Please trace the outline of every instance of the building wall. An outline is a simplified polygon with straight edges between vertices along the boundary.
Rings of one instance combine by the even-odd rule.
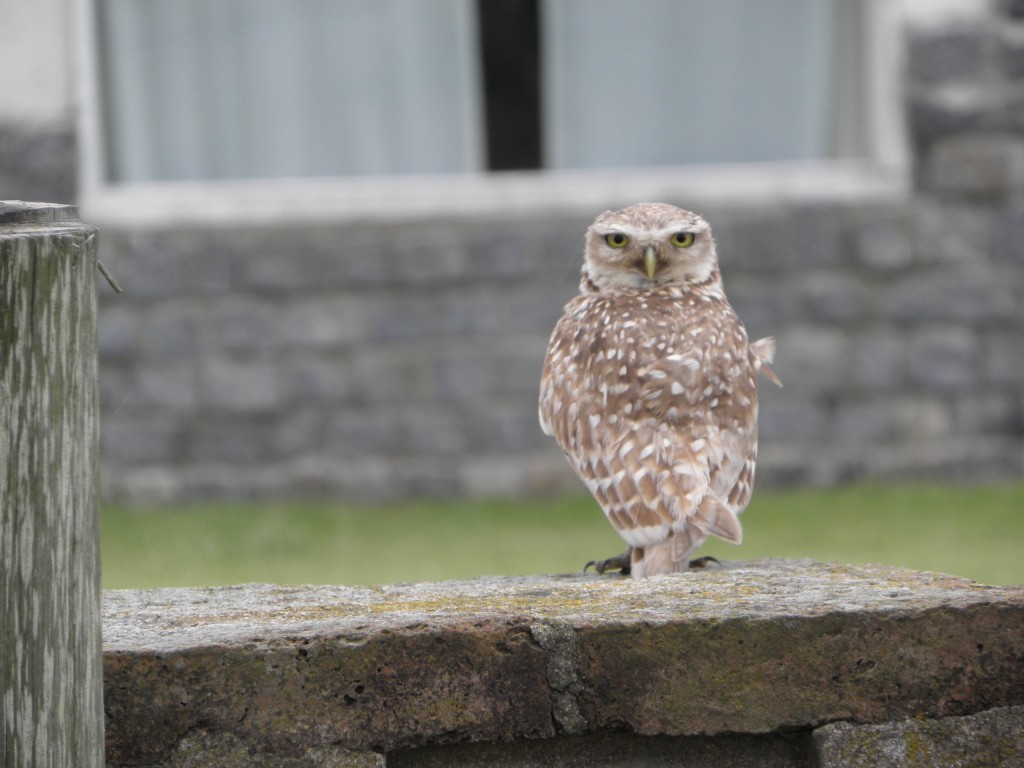
[[[15,0],[0,0],[0,100],[0,198],[67,203],[74,203],[75,143],[73,123],[73,42],[70,0],[36,0],[26,3]]]
[[[104,478],[108,496],[152,501],[188,498],[326,495],[495,494],[532,492],[577,485],[553,443],[537,427],[535,396],[547,338],[562,306],[575,293],[585,219],[538,219],[527,222],[455,221],[430,225],[106,232],[102,248],[127,290],[102,301],[101,336]],[[925,196],[894,205],[815,203],[775,207],[703,209],[716,231],[728,293],[754,337],[773,333],[779,340],[778,372],[786,389],[764,387],[762,405],[762,483],[825,484],[866,476],[965,479],[1020,476],[1024,454],[1024,251],[1016,239],[1024,217],[1011,206]]]
[[[530,493],[581,487],[536,421],[537,385],[547,337],[565,302],[575,295],[583,232],[596,210],[583,215],[552,214],[367,224],[104,227],[101,256],[127,289],[115,297],[100,283],[104,490],[107,498],[146,503],[212,498],[336,496],[371,498],[431,495]],[[777,369],[786,389],[763,388],[760,481],[764,485],[828,484],[859,478],[1019,479],[1024,469],[1024,23],[1021,3],[946,3],[973,11],[913,25],[907,30],[906,97],[914,160],[912,193],[882,200],[828,194],[750,204],[696,198],[668,200],[703,213],[715,230],[728,293],[754,337],[771,334],[780,342]],[[64,201],[72,196],[74,144],[66,107],[0,114],[0,196]]]
[[[338,495],[354,497],[526,493],[579,486],[536,420],[537,384],[548,334],[565,302],[574,295],[587,217],[538,216],[513,220],[458,219],[406,224],[106,231],[102,249],[128,290],[104,299],[101,326],[104,482],[108,497],[150,502],[216,497]],[[859,478],[1020,478],[1024,464],[1024,153],[1018,92],[1024,92],[1024,28],[1012,3],[984,15],[913,28],[908,32],[907,97],[915,159],[915,192],[896,200],[856,201],[822,198],[748,206],[674,199],[705,214],[716,232],[728,292],[754,337],[773,333],[779,340],[778,370],[786,389],[763,389],[761,482],[768,485],[827,484]]]

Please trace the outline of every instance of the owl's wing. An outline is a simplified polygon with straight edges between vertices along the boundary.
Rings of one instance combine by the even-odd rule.
[[[638,398],[650,416],[647,423],[657,424],[657,434],[651,436],[657,448],[645,448],[657,459],[658,495],[669,500],[668,507],[675,521],[691,520],[701,531],[738,544],[743,535],[737,516],[749,501],[752,490],[756,453],[756,387],[750,370],[734,357],[725,365],[706,364],[700,347],[681,354],[667,355],[642,370],[638,377]]]
[[[640,401],[649,412],[660,419],[677,422],[689,414],[702,398],[707,399],[711,391],[705,392],[711,384],[702,364],[702,350],[696,349],[686,354],[672,354],[659,359],[639,372],[638,389]]]
[[[659,430],[633,426],[622,430],[601,429],[599,423],[593,449],[570,457],[575,469],[587,485],[610,521],[628,543],[637,547],[647,547],[664,541],[673,529],[679,527],[692,516],[695,506],[688,495],[707,484],[707,468],[682,446],[673,445],[658,434]],[[686,465],[677,472],[672,466],[677,461]]]
[[[555,437],[562,450],[567,450],[565,428],[564,430],[565,414],[561,414],[565,401],[572,394],[565,391],[567,387],[565,369],[568,364],[568,340],[571,336],[571,330],[568,326],[564,314],[554,328],[549,342],[541,377],[538,410],[539,423],[544,434]]]
[[[757,405],[752,409],[740,403],[733,402],[728,404],[721,414],[720,423],[729,425],[732,430],[722,438],[728,445],[724,453],[732,458],[723,469],[718,489],[728,507],[740,514],[750,502],[754,484],[757,454]],[[774,360],[776,345],[774,338],[767,337],[749,344],[749,362],[754,371],[761,373],[780,388],[784,385],[769,365]]]
[[[736,516],[719,498],[712,488],[712,479],[721,462],[720,449],[712,439],[691,439],[683,432],[664,425],[657,427],[635,424],[617,433],[601,429],[598,422],[594,431],[605,434],[595,435],[592,449],[570,457],[576,471],[586,483],[609,519],[627,542],[634,546],[647,547],[665,540],[671,532],[691,540],[695,549],[710,534],[735,543],[742,539],[742,531]]]
[[[784,387],[781,380],[769,366],[774,360],[776,349],[776,340],[772,337],[766,337],[750,344],[750,350],[754,367],[758,371],[762,373],[774,384],[780,388]]]
[[[732,430],[722,430],[720,439],[723,444],[723,461],[716,481],[712,484],[716,494],[730,510],[739,515],[749,504],[753,491],[757,452],[756,424]]]

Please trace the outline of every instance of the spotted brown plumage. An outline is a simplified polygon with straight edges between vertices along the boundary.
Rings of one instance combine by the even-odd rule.
[[[767,367],[775,352],[771,338],[750,344],[745,328],[725,296],[710,228],[700,216],[666,204],[642,204],[599,215],[587,232],[579,296],[570,301],[551,335],[541,381],[539,412],[542,430],[553,436],[610,521],[630,547],[629,566],[634,577],[686,570],[690,556],[711,534],[738,544],[743,536],[738,516],[749,502],[753,487],[757,452],[758,370],[778,381]]]

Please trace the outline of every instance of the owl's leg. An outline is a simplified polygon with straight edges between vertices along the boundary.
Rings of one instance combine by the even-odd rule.
[[[618,571],[622,575],[631,575],[633,547],[622,553],[614,557],[599,561],[593,560],[588,562],[583,568],[585,573],[592,565],[599,574],[611,571]],[[688,567],[692,569],[704,569],[713,564],[721,568],[720,560],[712,556],[705,556],[688,561]]]
[[[584,567],[584,573],[592,565],[599,574],[603,574],[608,571],[613,571],[617,570],[623,575],[629,575],[631,570],[631,565],[632,547],[624,552],[616,556],[603,560],[597,561],[593,560],[588,562]]]

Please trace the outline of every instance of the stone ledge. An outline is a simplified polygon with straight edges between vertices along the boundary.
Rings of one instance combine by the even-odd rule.
[[[356,588],[251,585],[228,588],[105,592],[104,621],[108,765],[167,764],[180,741],[195,731],[236,739],[249,752],[290,761],[324,748],[383,753],[426,745],[520,740],[627,731],[651,737],[802,732],[833,721],[873,724],[913,717],[948,717],[1024,703],[1024,587],[991,587],[952,577],[879,566],[841,566],[802,561],[727,562],[723,568],[641,581],[584,575],[478,579],[472,581]]]
[[[972,715],[934,720],[919,718],[875,725],[853,725],[849,723],[834,723],[818,729],[813,736],[814,750],[822,768],[863,765],[875,768],[901,768],[905,766],[925,766],[937,768],[965,768],[969,766],[1024,766],[1024,706],[995,709]]]

